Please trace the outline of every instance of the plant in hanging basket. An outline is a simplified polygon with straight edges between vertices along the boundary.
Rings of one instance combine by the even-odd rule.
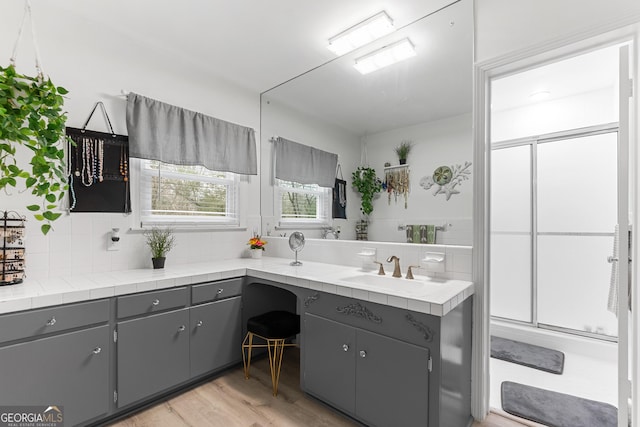
[[[373,211],[373,206],[372,202],[375,194],[382,190],[382,182],[376,175],[374,168],[364,167],[360,166],[352,174],[352,184],[361,195],[361,210],[363,214],[368,215]]]
[[[56,87],[50,80],[41,75],[34,77],[18,74],[12,64],[5,68],[0,66],[0,190],[7,191],[9,187],[17,187],[19,181],[24,180],[26,189],[30,189],[32,194],[41,199],[41,203],[27,206],[37,220],[45,222],[40,228],[45,235],[50,231],[52,222],[62,215],[57,211],[68,187],[64,148],[66,113],[63,109],[63,96],[69,92],[62,87]],[[18,152],[19,146],[25,147],[31,151],[31,157],[26,164]]]

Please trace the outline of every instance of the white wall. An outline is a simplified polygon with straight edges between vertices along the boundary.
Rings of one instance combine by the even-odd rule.
[[[433,122],[429,122],[367,136],[367,149],[370,166],[375,168],[378,176],[384,180],[384,163],[399,164],[394,149],[404,140],[411,140],[414,146],[407,161],[410,166],[410,192],[406,210],[403,197],[399,197],[397,203],[392,195],[390,203],[387,192],[383,192],[374,201],[374,210],[370,217],[369,236],[370,240],[392,242],[406,242],[406,232],[398,229],[398,225],[415,224],[453,224],[444,232],[438,232],[437,243],[459,245],[471,245],[472,237],[472,212],[473,186],[471,178],[455,188],[461,193],[455,194],[447,201],[444,195],[433,196],[434,187],[427,191],[418,184],[423,176],[431,176],[438,166],[451,166],[472,160],[472,143],[471,114],[466,114]]]
[[[596,31],[602,25],[629,19],[640,20],[640,3],[636,0],[558,0],[476,0],[475,4],[476,16],[476,46],[475,55],[478,63],[516,51],[586,31]]]
[[[337,154],[343,177],[347,182],[347,220],[341,219],[332,220],[333,227],[339,226],[341,230],[340,239],[355,239],[355,222],[360,218],[359,209],[360,203],[358,193],[354,192],[351,183],[351,175],[359,163],[360,159],[360,149],[359,138],[352,133],[338,127],[322,122],[316,118],[307,116],[274,101],[269,101],[268,94],[263,97],[262,104],[262,138],[261,142],[262,150],[261,163],[263,172],[262,181],[262,234],[278,235],[285,233],[289,233],[293,230],[281,229],[275,229],[278,223],[278,213],[274,201],[273,170],[273,145],[269,140],[276,135],[305,145],[313,146],[319,149]],[[305,230],[305,236],[312,237],[321,237],[321,230],[317,228]]]
[[[47,2],[38,2],[34,15],[44,70],[56,84],[69,90],[65,104],[68,115],[67,125],[74,127],[82,126],[95,102],[104,101],[116,132],[126,135],[125,114],[125,98],[116,96],[124,89],[259,130],[259,96],[209,75],[200,74],[196,71],[186,74],[179,64],[118,32],[97,31],[91,23],[60,11]],[[121,251],[106,252],[107,234],[113,226],[126,230],[137,226],[134,215],[95,213],[75,213],[62,217],[54,223],[54,230],[44,237],[39,230],[39,223],[32,218],[25,209],[31,197],[14,191],[10,195],[0,194],[0,210],[17,210],[29,218],[26,240],[28,278],[34,279],[150,266],[149,253],[139,232],[122,233]],[[252,229],[259,229],[259,181],[256,176],[242,183],[241,200],[242,223],[248,230],[221,232],[217,231],[177,232],[177,247],[169,254],[167,265],[241,256]],[[0,55],[3,65],[8,63],[23,11],[23,1],[3,2],[2,11],[3,23],[0,27]],[[30,31],[26,28],[18,55],[18,71],[35,75]],[[90,129],[102,131],[106,129],[100,114],[96,114],[89,125]],[[135,192],[132,190],[132,203],[135,210]]]

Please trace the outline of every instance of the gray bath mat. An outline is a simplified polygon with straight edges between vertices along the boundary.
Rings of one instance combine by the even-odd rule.
[[[537,369],[556,374],[562,374],[564,365],[564,355],[562,352],[534,345],[499,337],[491,336],[491,357]]]
[[[609,404],[586,399],[512,382],[504,381],[501,386],[502,407],[506,412],[516,416],[552,427],[617,427],[617,408]]]

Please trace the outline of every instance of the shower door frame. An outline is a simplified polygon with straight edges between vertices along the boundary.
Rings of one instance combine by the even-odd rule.
[[[491,81],[496,78],[503,77],[602,47],[625,43],[632,43],[634,56],[631,66],[631,78],[639,81],[640,31],[637,25],[640,16],[630,15],[620,21],[589,29],[492,59],[474,65],[473,129],[474,139],[474,168],[473,237],[472,276],[475,286],[474,300],[472,358],[472,386],[471,413],[476,420],[483,420],[490,411],[490,386],[489,369],[490,347],[490,278],[489,274],[490,258],[490,200],[489,175],[491,164],[491,146],[490,141]],[[640,427],[640,338],[636,337],[630,342],[626,334],[618,353],[625,349],[631,350],[620,359],[618,364],[630,362],[632,381],[622,378],[620,371],[618,380],[619,402],[626,396],[630,396],[632,403],[630,411],[633,425]],[[629,127],[624,132],[633,142],[630,153],[630,174],[634,178],[630,187],[633,197],[633,222],[640,225],[640,186],[633,183],[639,179],[640,150],[637,146],[640,103],[637,96],[625,105],[634,113],[630,118]],[[619,328],[618,335],[622,336],[626,330],[640,331],[640,296],[636,286],[640,279],[640,269],[637,264],[632,267],[633,311],[624,329]],[[619,411],[619,425],[622,426],[628,413],[626,401]],[[631,253],[640,254],[640,239],[634,239]]]
[[[530,232],[521,234],[530,236],[531,254],[530,260],[531,272],[531,321],[526,321],[491,315],[491,318],[510,323],[530,326],[538,328],[594,338],[606,341],[618,341],[617,336],[610,336],[553,325],[538,322],[538,236],[545,235],[568,236],[596,236],[613,237],[615,233],[597,232],[538,232],[538,190],[537,186],[538,178],[538,162],[537,147],[541,144],[557,142],[577,138],[614,133],[619,137],[619,123],[616,122],[561,131],[545,134],[495,142],[491,144],[490,151],[526,146],[530,147],[530,169],[531,225]],[[499,231],[494,234],[501,234]]]

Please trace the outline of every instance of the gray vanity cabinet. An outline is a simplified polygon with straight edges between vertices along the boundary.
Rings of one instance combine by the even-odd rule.
[[[356,415],[371,426],[428,426],[429,349],[420,347],[364,330],[357,330],[356,397]]]
[[[117,377],[118,407],[123,407],[139,400],[168,389],[189,379],[189,308],[184,308],[179,310],[118,322],[117,330],[118,334],[117,343]]]
[[[371,426],[428,426],[429,354],[428,349],[307,313],[304,318],[305,338],[305,358],[304,381],[306,390],[339,409],[351,414]]]
[[[106,414],[109,409],[109,391],[108,387],[109,371],[109,348],[110,328],[106,325],[7,346],[0,348],[0,401],[2,405],[31,405],[62,406],[65,425],[73,426]]]
[[[241,336],[242,332],[241,317],[241,296],[235,297],[191,307],[190,312],[190,377],[196,377],[241,361]]]
[[[352,327],[330,320],[307,313],[304,317],[305,362],[304,381],[307,390],[337,408],[349,413],[355,413],[356,355],[356,329]]]

